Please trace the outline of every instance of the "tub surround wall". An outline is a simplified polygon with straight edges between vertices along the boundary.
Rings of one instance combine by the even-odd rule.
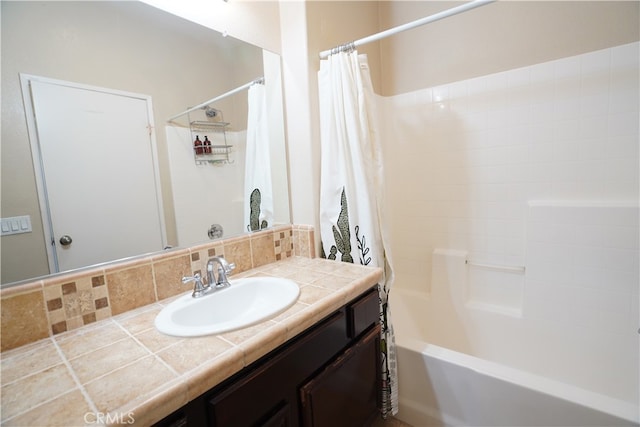
[[[638,161],[639,63],[640,46],[637,42],[422,90],[383,99],[385,123],[383,142],[388,205],[390,209],[392,247],[398,285],[418,291],[431,292],[431,254],[437,248],[468,251],[473,260],[482,263],[518,266],[525,265],[528,201],[638,203],[639,181]]]
[[[425,330],[427,342],[551,378],[633,404],[637,414],[638,391],[639,246],[639,101],[640,43],[636,42],[382,99],[385,116],[384,145],[387,197],[391,215],[391,241],[396,277],[396,291],[408,291],[416,306],[412,313],[425,313],[426,319],[414,318],[406,323]],[[464,264],[467,259],[477,263],[510,267],[527,267],[523,270],[489,269]],[[404,327],[395,327],[399,337]]]
[[[476,273],[495,273],[489,269],[472,268],[464,264],[469,254],[463,251],[437,250],[433,256],[432,292],[427,294],[395,288],[391,303],[393,308],[396,334],[399,340],[415,339],[541,377],[623,402],[638,409],[639,372],[637,334],[638,296],[614,289],[607,291],[606,286],[621,286],[625,281],[600,281],[601,277],[619,277],[625,274],[618,266],[633,260],[621,257],[607,261],[615,267],[584,267],[577,263],[561,266],[557,261],[564,259],[557,254],[568,245],[553,242],[551,234],[559,230],[549,226],[549,233],[534,240],[536,253],[532,255],[527,279],[523,280],[524,292],[521,309],[497,305],[495,299],[511,302],[498,292],[512,294],[522,292],[519,278],[499,277],[480,283]],[[545,223],[556,222],[558,217],[546,214],[557,209],[544,207],[538,213],[548,217]],[[606,258],[608,249],[588,248]],[[582,246],[576,245],[567,254],[580,252],[587,253]],[[612,212],[621,220],[624,208]],[[519,274],[494,272],[498,275],[510,276]],[[637,220],[639,211],[630,209]],[[605,213],[601,218],[613,218]]]
[[[183,285],[180,278],[199,272],[204,275],[207,260],[213,256],[221,255],[236,264],[235,274],[294,256],[311,258],[315,257],[314,233],[312,227],[287,225],[234,238],[225,239],[184,249],[173,250],[148,256],[107,264],[99,267],[33,281],[2,289],[0,293],[1,309],[1,352],[130,311],[187,291],[191,285]]]

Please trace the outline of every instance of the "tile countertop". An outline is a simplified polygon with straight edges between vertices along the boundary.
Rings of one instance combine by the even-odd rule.
[[[197,338],[181,338],[164,335],[156,330],[153,323],[156,315],[174,297],[3,353],[0,366],[2,386],[1,425],[41,426],[45,425],[64,426],[115,424],[149,425],[159,420],[306,329],[377,283],[383,274],[381,269],[319,259],[289,258],[230,277],[275,276],[288,278],[297,282],[302,290],[298,301],[282,314],[260,324],[228,333]]]

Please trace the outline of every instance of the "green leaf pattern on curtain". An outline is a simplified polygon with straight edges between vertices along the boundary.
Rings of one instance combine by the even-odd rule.
[[[267,228],[268,224],[266,220],[263,220],[261,224],[259,218],[261,210],[261,191],[257,188],[252,191],[250,198],[250,212],[249,225],[248,227],[249,231],[256,231]]]
[[[354,263],[353,259],[351,255],[351,236],[349,228],[348,205],[344,187],[343,186],[341,197],[341,209],[338,217],[337,224],[332,226],[333,233],[335,241],[335,245],[331,245],[329,259],[336,260],[338,250],[341,254],[341,261],[345,262]]]
[[[370,252],[370,248],[366,247],[366,236],[362,235],[360,238],[359,232],[360,228],[359,226],[355,226],[356,238],[358,242],[358,248],[360,252],[360,263],[363,265],[368,265],[371,261],[371,257],[366,255]]]

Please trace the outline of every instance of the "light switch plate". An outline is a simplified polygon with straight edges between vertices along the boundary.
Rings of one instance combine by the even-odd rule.
[[[20,216],[4,218],[1,219],[1,236],[16,234],[32,232],[32,228],[29,214],[24,216]]]

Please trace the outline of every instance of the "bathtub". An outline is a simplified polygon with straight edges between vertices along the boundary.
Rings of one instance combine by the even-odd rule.
[[[639,415],[636,397],[632,392],[628,400],[607,395],[537,373],[532,373],[535,369],[521,369],[471,354],[474,348],[483,348],[476,339],[461,332],[471,330],[470,325],[490,324],[494,321],[503,325],[502,330],[494,328],[491,344],[484,347],[499,347],[496,340],[503,339],[509,348],[527,347],[513,340],[513,332],[522,319],[503,312],[479,309],[468,304],[456,305],[423,293],[404,290],[397,286],[391,291],[390,306],[396,338],[399,396],[399,412],[395,417],[415,427],[432,426],[638,426]],[[529,359],[546,359],[527,350]],[[552,351],[543,348],[538,354],[543,355]],[[461,326],[471,317],[467,327]],[[638,375],[634,370],[627,375]]]

